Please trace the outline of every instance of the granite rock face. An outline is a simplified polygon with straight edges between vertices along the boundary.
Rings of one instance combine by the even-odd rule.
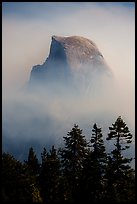
[[[46,60],[42,65],[37,65],[33,67],[31,72],[30,79],[30,85],[36,84],[34,82],[40,83],[40,84],[59,83],[70,85],[77,87],[81,84],[83,89],[88,88],[86,87],[92,86],[92,82],[96,80],[101,80],[102,76],[107,76],[108,78],[112,76],[112,71],[106,63],[104,58],[102,54],[99,50],[94,42],[90,40],[83,37],[75,36],[68,37],[52,36],[52,41],[51,43],[49,55]]]

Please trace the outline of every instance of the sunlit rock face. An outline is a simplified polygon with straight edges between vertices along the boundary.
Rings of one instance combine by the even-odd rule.
[[[56,85],[61,84],[64,86],[70,86],[77,89],[80,89],[80,91],[86,91],[86,90],[90,91],[91,87],[98,83],[98,84],[104,79],[104,75],[107,79],[112,77],[112,71],[106,63],[102,54],[99,50],[94,42],[90,40],[83,37],[75,36],[68,37],[52,36],[52,40],[50,48],[50,52],[45,62],[41,65],[37,65],[33,67],[31,72],[29,84],[33,85],[36,84],[48,85],[51,83]]]
[[[52,39],[52,47],[50,55],[52,59],[52,55],[55,56],[58,58],[62,57],[57,54],[59,52],[59,46],[61,46],[60,48],[62,48],[62,52],[66,58],[67,62],[72,70],[81,70],[83,69],[85,65],[90,64],[88,65],[93,64],[93,58],[94,60],[97,56],[102,58],[103,57],[96,46],[93,42],[85,38],[76,36],[68,37],[63,37],[53,36]],[[60,50],[61,53],[61,49]]]

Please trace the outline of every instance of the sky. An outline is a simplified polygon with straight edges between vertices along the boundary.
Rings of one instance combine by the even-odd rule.
[[[133,131],[135,127],[135,48],[135,2],[108,2],[110,3],[102,2],[25,2],[2,2],[2,69],[3,101],[3,118],[7,113],[7,117],[11,116],[11,106],[9,109],[9,102],[14,103],[13,94],[19,92],[25,86],[29,79],[31,70],[34,65],[43,63],[46,59],[48,57],[52,35],[67,36],[71,36],[76,35],[85,37],[94,41],[104,57],[107,63],[113,71],[117,84],[118,95],[115,101],[111,104],[112,108],[116,105],[118,114],[122,114]],[[5,126],[4,121],[2,126]]]

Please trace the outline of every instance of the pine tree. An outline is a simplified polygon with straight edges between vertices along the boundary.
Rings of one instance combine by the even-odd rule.
[[[106,157],[107,159],[106,150],[104,144],[102,132],[101,128],[98,128],[96,124],[96,123],[93,125],[92,134],[91,141],[90,139],[93,149],[93,154],[95,155],[95,159],[98,163],[100,171],[100,172],[101,177],[104,173],[104,169],[106,164]]]
[[[37,157],[33,148],[34,147],[30,147],[29,149],[28,160],[24,162],[28,165],[28,166],[30,170],[31,170],[34,175],[37,175],[39,172],[40,165],[38,161]]]
[[[81,174],[83,167],[83,162],[88,153],[88,149],[87,148],[88,146],[86,141],[85,136],[82,135],[82,130],[77,126],[79,125],[74,124],[74,126],[70,132],[68,132],[67,136],[64,136],[65,147],[61,149],[60,150],[61,160],[63,173],[64,179],[66,183],[67,188],[67,192],[66,193],[68,197],[67,196],[66,200],[71,201],[75,201],[75,200],[77,196],[77,191]]]
[[[53,145],[51,149],[48,153],[44,147],[44,150],[42,154],[41,153],[42,159],[42,164],[40,178],[40,184],[42,189],[42,193],[43,201],[47,203],[53,203],[59,201],[59,189],[60,171],[60,163],[57,154],[57,152],[54,146]]]
[[[101,128],[97,127],[97,126],[96,122],[93,126],[92,132],[92,136],[90,141],[91,143],[91,150],[87,158],[84,163],[83,175],[82,180],[83,178],[82,182],[84,185],[82,184],[81,183],[81,187],[83,185],[83,195],[81,191],[81,195],[84,202],[84,199],[87,203],[94,202],[98,202],[103,200],[104,194],[104,187],[105,183],[104,174],[105,176],[106,163],[107,157],[103,139],[102,131]]]
[[[133,191],[134,175],[134,171],[129,164],[131,163],[132,158],[128,158],[123,156],[122,152],[126,150],[131,146],[129,145],[132,141],[132,135],[129,130],[129,129],[126,124],[121,117],[122,116],[119,116],[114,124],[113,123],[111,127],[109,127],[110,132],[108,135],[107,140],[112,140],[116,141],[114,143],[115,149],[111,151],[110,157],[109,155],[108,172],[107,171],[108,179],[108,197],[110,200],[117,201],[131,201],[131,197],[129,194],[131,193],[133,196],[134,192]],[[131,192],[131,190],[133,193],[133,194]],[[132,184],[131,182],[132,179]]]

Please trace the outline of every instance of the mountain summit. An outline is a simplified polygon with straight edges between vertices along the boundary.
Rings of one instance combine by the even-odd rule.
[[[62,82],[68,85],[68,83],[71,84],[75,84],[77,87],[81,83],[86,86],[89,85],[90,82],[94,81],[95,78],[100,80],[100,76],[104,75],[109,77],[112,76],[112,72],[108,65],[106,63],[102,54],[99,50],[94,42],[86,38],[78,36],[65,37],[57,36],[53,35],[52,38],[49,55],[46,60],[42,65],[37,65],[32,68],[30,79],[30,84],[34,84],[34,82],[42,83],[46,84],[53,83],[60,83]]]
[[[99,56],[103,57],[101,53],[99,51],[97,47],[94,42],[83,37],[76,36],[68,37],[53,36],[52,38],[52,42],[51,47],[50,57],[55,56],[58,58],[59,57],[58,53],[61,53],[65,55],[66,57],[67,62],[72,70],[75,69],[82,69],[82,67],[89,63],[93,63],[93,59],[98,56]]]

